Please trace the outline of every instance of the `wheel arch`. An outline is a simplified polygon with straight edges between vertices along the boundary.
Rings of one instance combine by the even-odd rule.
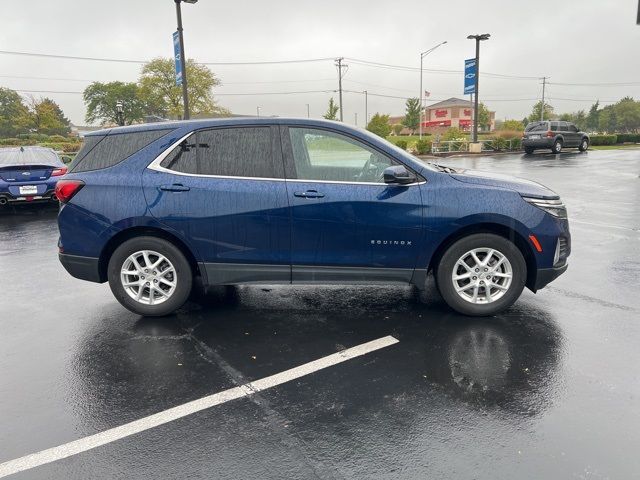
[[[496,234],[514,243],[524,257],[527,269],[527,274],[526,287],[535,292],[535,285],[537,274],[537,264],[532,247],[526,239],[518,232],[514,229],[498,223],[485,222],[476,224],[464,226],[447,236],[438,246],[431,257],[428,268],[428,272],[434,272],[446,250],[454,243],[460,239],[473,234],[486,233]]]
[[[194,255],[185,243],[176,236],[160,228],[145,226],[138,226],[125,229],[119,232],[109,239],[102,251],[99,258],[99,273],[101,281],[107,281],[107,271],[109,260],[114,252],[121,244],[130,239],[141,236],[150,236],[166,240],[176,246],[185,256],[195,277],[203,274]]]

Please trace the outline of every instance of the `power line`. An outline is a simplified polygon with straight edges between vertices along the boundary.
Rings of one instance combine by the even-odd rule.
[[[76,56],[69,55],[50,54],[30,52],[12,51],[0,50],[0,54],[22,56],[46,58],[66,59],[71,60],[93,61],[123,63],[144,64],[150,60],[125,59],[119,58],[94,57]],[[296,59],[290,60],[265,61],[243,62],[197,62],[198,64],[205,65],[223,66],[242,65],[263,65],[282,64],[305,63],[328,61],[335,60],[328,57],[326,58]]]
[[[546,83],[551,85],[568,86],[590,86],[588,87],[597,86],[640,86],[640,82],[632,82],[610,83],[570,83],[550,82]]]

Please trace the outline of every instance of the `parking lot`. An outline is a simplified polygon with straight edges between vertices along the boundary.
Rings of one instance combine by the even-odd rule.
[[[0,456],[0,477],[22,464],[13,478],[446,478],[640,478],[640,348],[640,150],[448,158],[441,164],[510,174],[536,180],[557,191],[568,205],[573,247],[568,272],[536,295],[528,291],[506,314],[491,318],[467,318],[449,310],[430,287],[424,295],[410,288],[356,287],[224,287],[195,297],[174,317],[144,319],[125,310],[113,297],[107,284],[92,284],[71,278],[57,261],[56,209],[28,205],[0,213],[1,330],[0,369]],[[206,405],[198,402],[188,414],[172,417],[157,426],[143,426],[93,448],[83,439],[79,453],[64,457],[63,449],[37,462],[27,455],[82,439],[221,392],[246,384],[244,393]],[[272,385],[259,389],[261,379],[284,372]],[[383,345],[363,351],[358,346],[383,338]],[[288,370],[320,359],[306,372]],[[356,354],[332,355],[345,350]]]

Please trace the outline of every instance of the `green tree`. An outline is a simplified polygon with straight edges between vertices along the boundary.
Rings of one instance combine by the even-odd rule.
[[[124,124],[128,125],[143,119],[145,115],[145,102],[140,98],[139,87],[134,83],[126,83],[118,81],[107,83],[93,82],[84,90],[83,97],[87,111],[85,117],[87,122],[92,123],[99,122],[104,125],[109,123],[118,124],[118,113],[116,107],[118,101],[122,101],[124,110],[123,114]]]
[[[478,108],[478,125],[480,129],[486,131],[490,130],[491,122],[491,118],[490,113],[486,105],[480,102]]]
[[[541,117],[541,111],[543,108],[542,101],[538,101],[533,107],[532,112],[528,118],[528,122],[533,122],[540,121]],[[544,107],[544,111],[543,120],[549,120],[554,118],[554,108],[549,104],[545,102]]]
[[[31,118],[32,128],[39,133],[49,135],[67,135],[70,131],[70,121],[65,116],[58,104],[49,98],[41,98],[39,99],[31,98],[29,104],[29,114]]]
[[[601,110],[599,116],[598,128],[599,132],[612,133],[616,131],[616,115],[613,106],[607,106]]]
[[[625,97],[616,103],[613,107],[615,113],[616,131],[623,132],[636,132],[640,127],[640,102],[636,102],[632,97]]]
[[[589,112],[586,117],[585,128],[591,131],[596,131],[599,127],[599,101],[596,101],[590,108]]]
[[[404,126],[411,130],[412,134],[419,128],[420,118],[420,99],[416,98],[410,98],[406,100],[406,111],[405,116],[402,122]]]
[[[399,123],[397,123],[392,125],[392,130],[395,135],[400,135],[400,134],[404,127],[403,124]]]
[[[31,120],[27,106],[23,102],[21,96],[13,90],[0,87],[0,137],[13,137],[20,133],[26,133],[31,126]]]
[[[140,91],[140,98],[145,102],[145,110],[147,114],[173,118],[182,118],[184,110],[183,104],[182,87],[176,85],[174,60],[165,58],[155,58],[143,66],[139,81]],[[208,115],[217,116],[231,114],[228,110],[218,105],[213,99],[213,88],[220,85],[220,81],[208,67],[198,64],[192,59],[188,59],[186,65],[190,114],[202,116]]]
[[[369,131],[385,139],[390,134],[391,130],[391,126],[389,123],[389,115],[384,115],[377,113],[372,116],[372,117],[366,128]]]
[[[332,96],[329,101],[328,106],[327,112],[322,117],[328,120],[337,120],[337,115],[339,111],[339,108]]]
[[[499,130],[512,131],[522,131],[523,129],[523,125],[521,121],[517,120],[504,120],[500,125]]]

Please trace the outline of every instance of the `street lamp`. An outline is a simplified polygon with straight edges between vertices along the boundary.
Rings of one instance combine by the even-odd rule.
[[[419,129],[419,137],[422,138],[422,127],[423,105],[423,61],[424,57],[431,53],[439,47],[447,43],[447,41],[444,41],[425,51],[420,53],[420,93],[419,97],[420,101]]]
[[[480,44],[481,41],[487,40],[490,38],[490,34],[483,34],[469,35],[467,39],[475,40],[476,42],[475,70],[475,88],[474,111],[473,130],[472,139],[472,143],[477,143],[478,119],[478,112],[479,80],[479,66]]]
[[[307,118],[311,117],[310,116],[310,104],[307,103],[306,105],[307,111]]]
[[[259,106],[256,107],[257,111],[257,116],[260,117],[260,113],[261,107]]]
[[[119,100],[116,103],[116,116],[117,122],[119,126],[123,126],[124,124],[124,109],[123,102]]]
[[[183,34],[182,19],[180,3],[183,2],[191,4],[195,4],[198,0],[174,0],[176,5],[177,25],[177,30],[179,35],[180,49],[180,58],[182,74],[182,87],[184,111],[183,118],[186,120],[190,118],[187,88],[187,81],[186,60],[184,50],[184,43]]]

